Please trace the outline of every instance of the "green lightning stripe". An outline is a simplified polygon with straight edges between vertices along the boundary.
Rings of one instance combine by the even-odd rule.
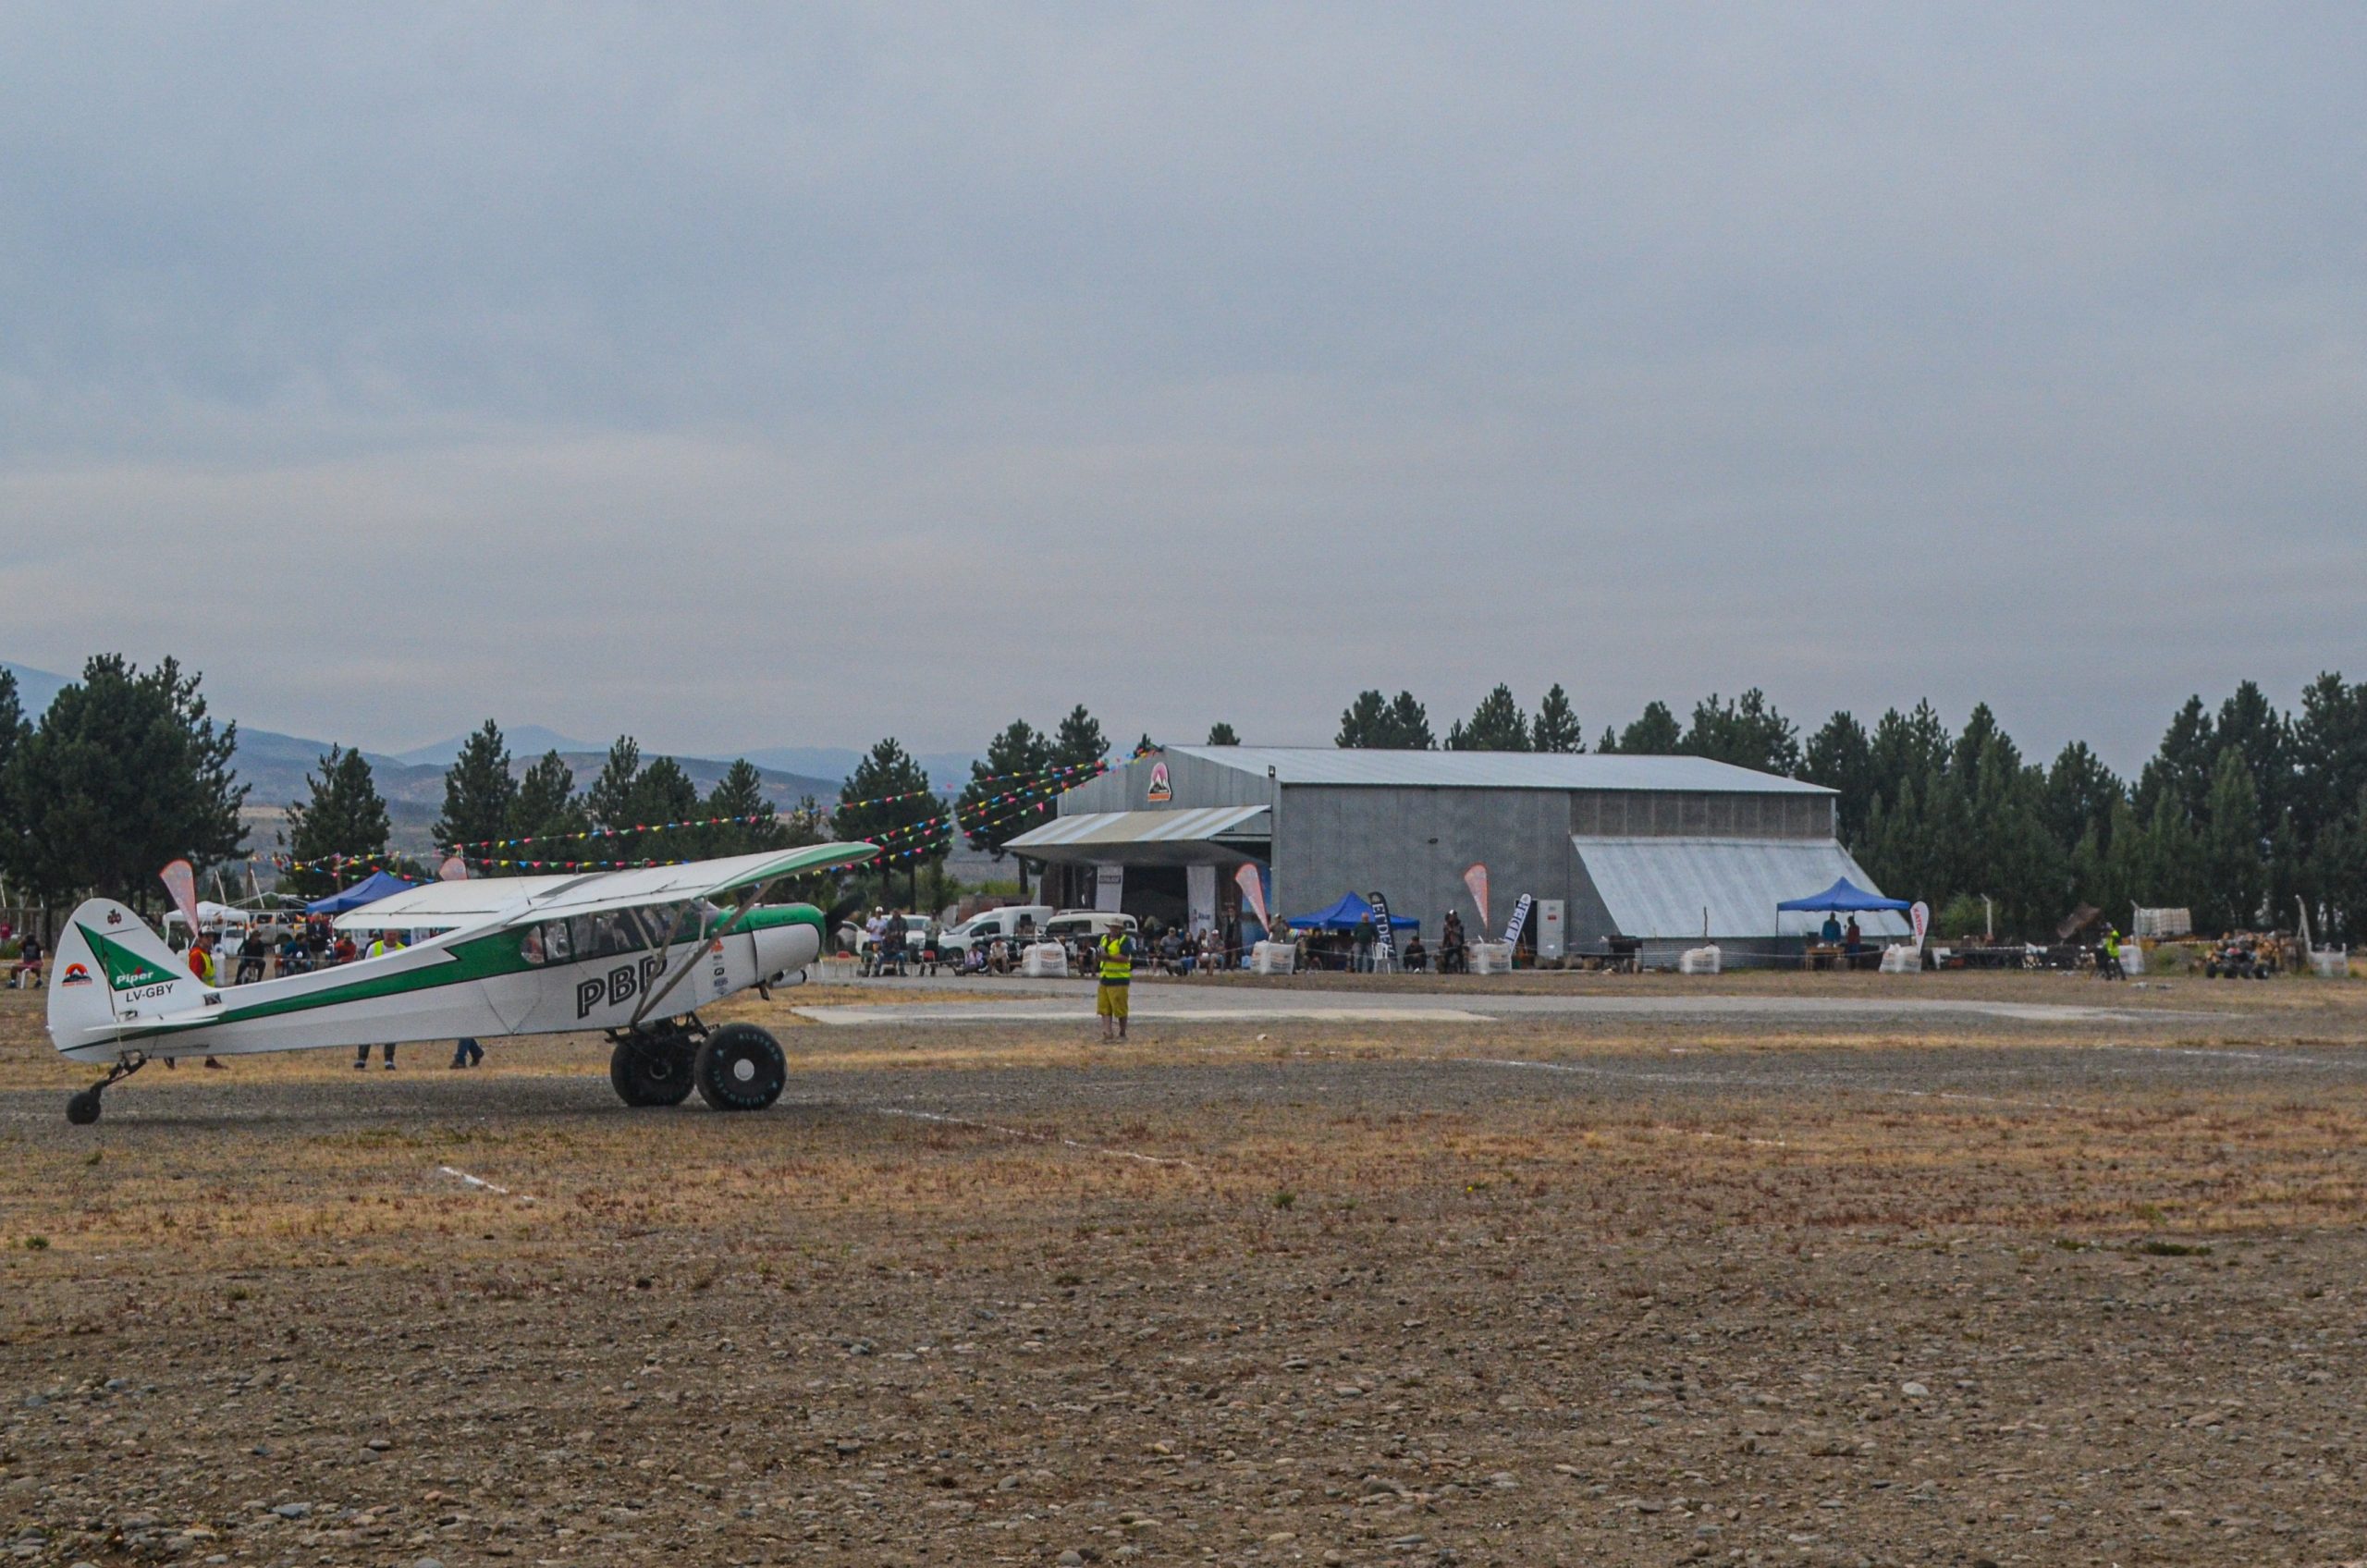
[[[366,977],[318,991],[224,1008],[205,1017],[169,1022],[135,1023],[124,1027],[124,1035],[145,1036],[178,1033],[249,1020],[302,1012],[340,1004],[415,993],[521,973],[561,973],[577,965],[537,966],[527,963],[521,953],[521,925],[458,943],[448,950],[452,962]],[[755,911],[745,930],[803,924],[820,927],[823,916],[810,905]],[[605,964],[610,958],[578,961],[583,964]]]

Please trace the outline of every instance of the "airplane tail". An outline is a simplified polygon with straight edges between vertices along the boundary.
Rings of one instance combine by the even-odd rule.
[[[207,990],[161,938],[127,907],[109,900],[94,899],[80,904],[66,923],[53,954],[46,1022],[55,1046],[63,1050],[102,1040],[121,1023],[202,1005]]]

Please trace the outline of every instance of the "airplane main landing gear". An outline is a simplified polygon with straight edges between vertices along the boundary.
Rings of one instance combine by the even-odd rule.
[[[99,1121],[103,1109],[102,1096],[105,1089],[140,1070],[149,1059],[139,1053],[131,1053],[119,1060],[98,1084],[69,1096],[67,1105],[67,1118],[73,1125],[90,1125]]]
[[[721,1110],[758,1110],[769,1107],[779,1097],[786,1084],[786,1059],[774,1035],[753,1023],[739,1023],[726,1025],[711,1034],[697,1050],[693,1074],[701,1096],[711,1109]]]
[[[699,1043],[692,1032],[672,1022],[616,1035],[609,1067],[613,1088],[626,1105],[638,1108],[676,1106],[687,1097],[693,1086],[693,1068]]]

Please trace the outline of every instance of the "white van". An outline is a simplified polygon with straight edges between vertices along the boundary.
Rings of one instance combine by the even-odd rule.
[[[979,913],[970,920],[940,934],[939,954],[957,966],[974,946],[985,947],[999,937],[1015,945],[1024,921],[1033,936],[1040,937],[1055,913],[1052,906],[1036,904],[1005,906]]]
[[[1114,931],[1122,931],[1130,937],[1139,936],[1138,921],[1134,915],[1100,911],[1070,910],[1060,912],[1043,925],[1047,938],[1065,944],[1081,938],[1096,942]]]

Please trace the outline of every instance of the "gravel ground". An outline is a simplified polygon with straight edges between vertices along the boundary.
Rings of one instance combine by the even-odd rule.
[[[775,1563],[2348,1562],[2365,1558],[2359,1302],[2367,1286],[2367,1010],[2343,986],[2107,1013],[1511,1011],[1487,1023],[1168,1021],[1120,1051],[1089,1045],[1090,1021],[824,1028],[757,1004],[798,1063],[789,1101],[759,1117],[624,1110],[589,1043],[496,1044],[488,1071],[457,1074],[422,1050],[391,1075],[322,1055],[147,1072],[115,1092],[97,1129],[67,1128],[59,1103],[82,1076],[43,1054],[29,1001],[0,995],[0,1550],[24,1562]],[[2011,978],[1973,1000],[2037,1001]]]

